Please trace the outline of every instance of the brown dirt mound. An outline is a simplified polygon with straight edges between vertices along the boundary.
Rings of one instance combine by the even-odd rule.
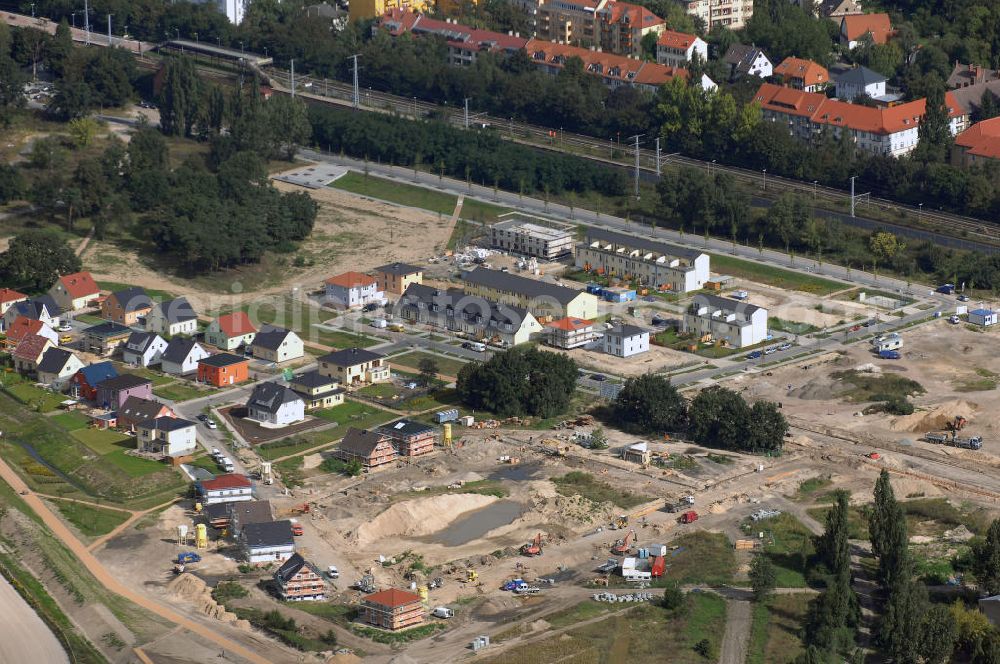
[[[452,522],[467,512],[482,508],[498,500],[495,496],[462,493],[441,495],[401,502],[393,505],[377,516],[359,526],[356,533],[357,542],[361,545],[366,545],[384,538],[396,536],[419,536],[431,534],[446,527]]]
[[[922,410],[909,415],[899,417],[892,421],[890,427],[891,431],[906,432],[925,432],[944,429],[948,423],[952,421],[956,415],[961,415],[971,419],[973,414],[978,408],[977,404],[963,400],[957,399],[944,402],[926,410]]]
[[[196,606],[198,611],[208,616],[244,629],[250,629],[248,621],[238,619],[236,615],[227,611],[224,607],[216,602],[211,595],[211,590],[204,581],[189,573],[184,573],[179,575],[168,584],[167,589],[175,596]]]

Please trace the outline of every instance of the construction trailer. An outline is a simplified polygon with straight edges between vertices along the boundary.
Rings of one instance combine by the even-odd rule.
[[[897,350],[903,347],[903,339],[899,333],[894,332],[889,334],[875,337],[871,342],[876,354],[885,351]]]

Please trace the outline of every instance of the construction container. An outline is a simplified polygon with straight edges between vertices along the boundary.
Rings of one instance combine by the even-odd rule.
[[[188,526],[185,524],[181,524],[177,526],[177,534],[178,544],[186,544],[188,539]]]
[[[655,556],[653,559],[650,572],[652,577],[662,577],[665,570],[665,556]]]
[[[458,417],[457,421],[463,425],[467,427],[471,427],[475,422],[475,418],[471,415],[466,416]]]
[[[448,422],[454,421],[459,418],[459,413],[458,409],[449,409],[434,414],[435,422],[441,424]]]
[[[659,556],[659,557],[666,556],[667,550],[667,546],[662,544],[655,544],[649,545],[646,549],[650,557],[654,557]]]
[[[637,562],[635,557],[627,557],[622,560],[621,566],[623,571],[631,569],[635,569]]]

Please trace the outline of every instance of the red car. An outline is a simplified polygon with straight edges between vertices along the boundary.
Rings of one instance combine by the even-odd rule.
[[[304,534],[303,527],[297,523],[293,523],[291,529],[293,536],[301,536]]]

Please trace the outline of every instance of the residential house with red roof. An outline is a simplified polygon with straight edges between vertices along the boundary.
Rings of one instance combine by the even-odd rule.
[[[811,92],[821,92],[830,82],[829,72],[826,68],[812,61],[793,57],[788,57],[773,69],[773,75],[781,78],[784,86]]]
[[[855,48],[866,35],[870,35],[874,44],[886,44],[892,33],[891,19],[887,13],[875,13],[871,14],[859,14],[842,16],[840,23],[840,43],[851,49]]]
[[[392,588],[363,597],[359,613],[359,621],[371,625],[390,630],[396,630],[416,626],[422,624],[426,618],[420,595],[408,591]]]
[[[19,344],[22,340],[32,335],[38,335],[47,338],[54,344],[58,344],[58,335],[53,329],[40,320],[19,316],[7,327],[4,343],[7,348],[13,348]]]
[[[528,41],[526,37],[480,29],[462,25],[450,19],[445,21],[430,18],[422,14],[395,7],[379,18],[379,27],[395,37],[408,33],[415,35],[433,35],[443,37],[448,47],[448,63],[457,66],[468,66],[474,63],[480,54],[486,52],[511,54],[521,50]]]
[[[567,60],[573,57],[581,58],[586,73],[600,78],[605,85],[612,89],[625,85],[642,89],[654,93],[660,86],[676,77],[687,78],[689,74],[686,69],[633,59],[629,57],[536,39],[531,39],[526,46],[527,55],[541,71],[556,76],[563,68]]]
[[[2,317],[13,304],[26,301],[28,296],[17,291],[7,288],[2,288],[0,291],[0,317]]]
[[[253,325],[248,315],[244,312],[239,311],[220,316],[209,325],[204,334],[205,342],[226,351],[231,351],[243,346],[248,346],[252,343],[258,329]]]
[[[696,35],[669,30],[665,30],[659,35],[656,47],[656,59],[659,64],[675,67],[685,67],[692,59],[696,53],[704,63],[708,61],[708,50],[707,43]]]
[[[371,303],[381,304],[386,300],[384,292],[379,290],[377,281],[374,277],[358,272],[350,271],[325,279],[325,300],[331,305],[340,308],[351,308],[362,307]]]
[[[954,147],[952,151],[952,161],[955,165],[964,166],[978,166],[988,162],[994,162],[1000,159],[1000,116],[976,123],[955,138]]]
[[[665,30],[666,24],[664,20],[644,7],[634,4],[609,0],[597,13],[599,31],[599,45],[602,50],[638,58],[642,57],[642,38],[648,34],[660,34]]]
[[[196,482],[195,489],[200,502],[205,505],[210,505],[219,503],[248,501],[253,500],[252,482],[245,475],[237,474],[221,474],[212,479]]]
[[[21,340],[12,352],[12,357],[15,370],[23,374],[31,375],[35,374],[44,354],[53,344],[50,339],[34,334],[30,334]]]
[[[771,84],[763,84],[755,95],[754,100],[761,105],[764,120],[787,126],[790,135],[809,141],[825,130],[839,138],[846,131],[857,149],[872,153],[898,157],[910,153],[919,141],[919,127],[925,112],[925,100],[921,99],[887,108],[874,108],[831,99],[821,94],[802,91]],[[950,129],[953,136],[959,133],[967,126],[968,118],[949,91],[945,97],[950,119]]]
[[[63,311],[74,311],[84,308],[100,295],[100,289],[90,273],[84,271],[61,276],[48,292]]]
[[[571,317],[566,317],[548,323],[545,328],[547,342],[551,345],[559,348],[570,349],[586,345],[597,338],[593,320]]]

